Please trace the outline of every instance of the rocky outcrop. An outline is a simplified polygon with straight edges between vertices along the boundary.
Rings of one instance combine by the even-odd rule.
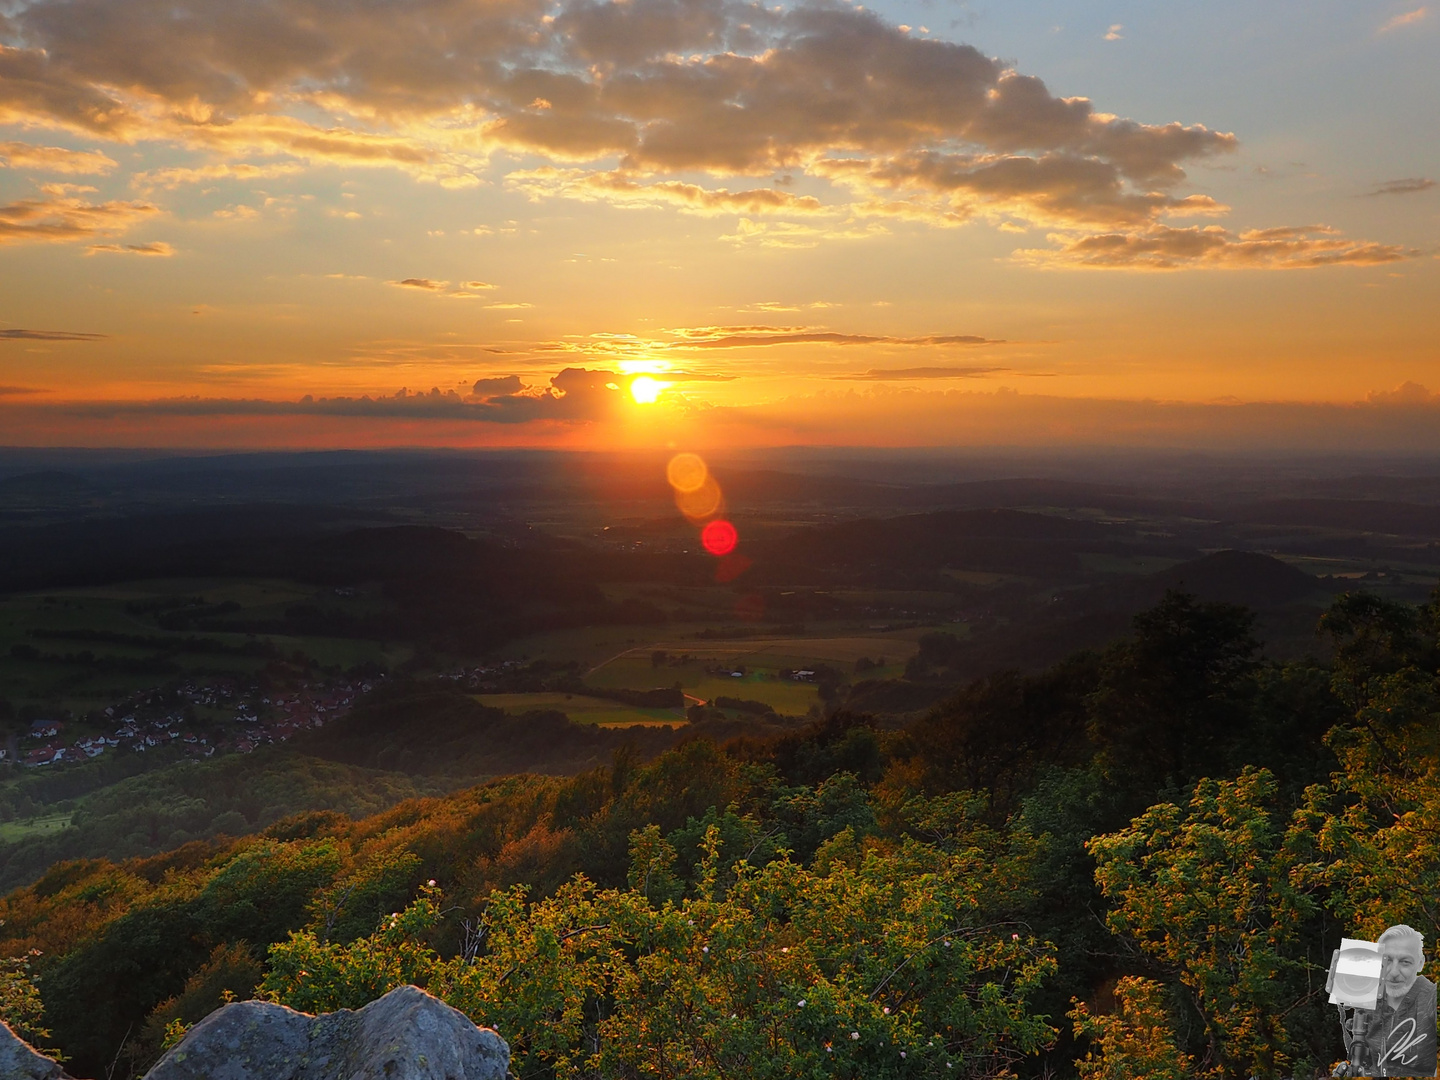
[[[0,1076],[7,1080],[71,1080],[60,1066],[53,1060],[38,1053],[16,1035],[8,1025],[0,1020]]]
[[[507,1080],[509,1047],[492,1029],[477,1027],[463,1014],[416,987],[402,986],[358,1010],[345,1010],[314,1016],[266,1002],[248,1001],[228,1004],[201,1021],[146,1074],[145,1080]],[[55,1061],[38,1053],[0,1021],[0,1080],[73,1080]]]
[[[509,1061],[508,1045],[491,1029],[478,1028],[463,1014],[413,986],[402,986],[360,1009],[313,1016],[271,1003],[248,1001],[228,1004],[201,1021],[146,1074],[145,1080],[506,1080]]]

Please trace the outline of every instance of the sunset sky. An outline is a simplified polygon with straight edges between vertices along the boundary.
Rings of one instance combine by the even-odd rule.
[[[681,0],[0,0],[0,445],[276,446],[1136,445],[1440,450],[1440,5],[1364,0],[1134,2],[897,0],[872,6]]]

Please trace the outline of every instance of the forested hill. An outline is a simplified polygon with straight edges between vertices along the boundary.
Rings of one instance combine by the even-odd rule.
[[[581,625],[633,618],[635,613],[607,602],[599,587],[601,559],[576,545],[540,537],[520,548],[433,526],[358,523],[354,513],[326,508],[250,506],[179,513],[162,513],[0,529],[0,593],[161,578],[288,579],[326,587],[377,584],[393,611],[367,621],[314,606],[287,614],[287,621],[248,626],[215,611],[200,629],[293,634],[318,633],[365,638],[406,637],[439,647],[481,651],[520,634],[559,625]]]
[[[1329,947],[1403,921],[1435,936],[1440,872],[1440,764],[1432,735],[1440,716],[1440,598],[1419,610],[1357,593],[1340,598],[1322,620],[1335,660],[1274,664],[1258,652],[1245,610],[1172,592],[1137,618],[1127,640],[1030,676],[1004,672],[971,684],[906,730],[880,730],[861,715],[838,713],[794,735],[725,744],[695,738],[644,764],[626,750],[572,778],[516,776],[355,819],[333,812],[303,813],[243,839],[214,838],[141,860],[64,862],[1,901],[5,1017],[40,1044],[62,1048],[77,1075],[136,1075],[174,1034],[231,995],[257,994],[312,1010],[358,1005],[407,980],[426,986],[509,1039],[518,1076],[920,1076],[1279,1077],[1322,1076],[1341,1051],[1323,986]]]
[[[926,575],[946,567],[1035,576],[1046,581],[1080,579],[1080,552],[1120,552],[1140,549],[1143,544],[1133,525],[1114,525],[1010,509],[944,511],[879,519],[866,519],[798,530],[760,549],[761,573],[776,580],[823,580],[881,567],[896,575]],[[1144,550],[1190,555],[1199,553],[1185,546],[1157,544],[1152,539],[1143,541]]]

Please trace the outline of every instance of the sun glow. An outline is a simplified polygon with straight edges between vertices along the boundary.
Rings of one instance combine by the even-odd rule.
[[[618,363],[618,367],[621,373],[628,375],[648,374],[653,375],[662,374],[671,369],[668,361],[647,358],[645,359],[621,359]]]
[[[635,401],[640,404],[654,404],[663,392],[672,384],[664,381],[658,380],[647,375],[641,375],[634,378],[630,384],[630,392]]]

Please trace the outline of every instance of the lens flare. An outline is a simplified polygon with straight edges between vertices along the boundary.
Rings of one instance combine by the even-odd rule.
[[[706,476],[698,488],[692,491],[677,491],[675,495],[676,505],[685,516],[693,521],[710,517],[720,511],[722,498],[721,490],[712,477]]]
[[[640,375],[630,381],[630,392],[634,400],[640,404],[652,404],[656,402],[663,391],[669,387],[671,383],[658,380],[647,375]]]
[[[701,542],[707,552],[716,557],[722,557],[730,554],[735,548],[738,542],[738,533],[733,524],[726,520],[718,519],[709,522],[701,532]]]
[[[686,452],[677,455],[668,462],[666,473],[668,482],[677,491],[683,493],[695,492],[703,486],[709,475],[705,462],[697,454]]]

